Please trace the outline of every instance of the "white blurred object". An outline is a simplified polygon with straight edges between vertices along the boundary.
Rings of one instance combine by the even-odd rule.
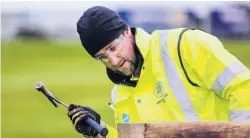
[[[28,2],[22,1],[24,2],[5,2],[1,4],[2,12],[1,16],[2,22],[1,26],[2,30],[2,34],[1,35],[3,39],[9,39],[13,38],[19,26],[24,26],[33,27],[40,26],[51,37],[61,40],[67,40],[67,38],[71,40],[79,40],[78,35],[76,29],[76,23],[79,18],[87,8],[98,5],[101,6],[107,6],[107,7],[117,11],[117,10],[122,8],[127,9],[133,11],[134,14],[132,19],[134,23],[152,22],[157,23],[165,23],[172,27],[178,27],[183,26],[187,23],[187,18],[184,13],[187,8],[191,9],[196,12],[198,16],[207,22],[203,23],[209,25],[209,11],[217,6],[222,6],[226,5],[225,2],[197,2],[199,1],[191,2],[173,2],[148,2],[110,2],[83,2],[75,1],[77,2],[65,1],[36,1],[38,2],[26,1]],[[236,22],[245,22],[245,16],[240,12],[241,17],[239,17],[238,13],[234,12]],[[241,30],[245,24],[239,26],[235,26],[235,30]]]

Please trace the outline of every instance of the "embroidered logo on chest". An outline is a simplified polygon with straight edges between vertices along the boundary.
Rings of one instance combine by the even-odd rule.
[[[153,94],[154,92],[154,95],[158,98],[159,98],[161,99],[157,101],[157,104],[159,104],[163,102],[164,104],[165,102],[165,96],[166,98],[168,94],[165,92],[165,86],[164,82],[163,82],[159,80],[160,81],[157,81],[155,88]]]
[[[156,84],[156,86],[154,90],[154,94],[157,98],[161,98],[164,94],[164,88],[165,90],[164,83],[162,81],[158,81]]]

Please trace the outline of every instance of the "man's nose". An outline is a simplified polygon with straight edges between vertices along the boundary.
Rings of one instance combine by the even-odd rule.
[[[113,54],[110,54],[109,57],[110,64],[115,65],[117,65],[119,61],[119,58]]]

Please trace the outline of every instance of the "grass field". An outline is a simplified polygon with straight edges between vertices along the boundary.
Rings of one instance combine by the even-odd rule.
[[[81,138],[82,136],[75,132],[72,124],[67,116],[67,111],[62,106],[57,109],[40,93],[37,92],[34,87],[36,82],[40,80],[43,81],[47,88],[56,96],[66,103],[75,103],[90,106],[100,113],[104,121],[114,126],[113,113],[112,109],[109,108],[108,103],[110,99],[110,91],[112,88],[112,84],[106,76],[105,71],[101,63],[94,61],[84,50],[80,45],[80,43],[72,44],[61,44],[50,42],[37,42],[35,41],[27,43],[16,41],[18,42],[8,42],[2,43],[1,55],[2,69],[1,78],[2,76],[2,101],[1,105],[2,115],[2,138]],[[250,41],[226,41],[224,43],[226,48],[233,54],[237,56],[244,64],[250,67]]]

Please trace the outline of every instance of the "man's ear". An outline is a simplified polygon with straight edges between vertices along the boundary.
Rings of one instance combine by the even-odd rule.
[[[132,34],[131,30],[128,26],[124,32],[124,34],[126,37],[130,37]]]

